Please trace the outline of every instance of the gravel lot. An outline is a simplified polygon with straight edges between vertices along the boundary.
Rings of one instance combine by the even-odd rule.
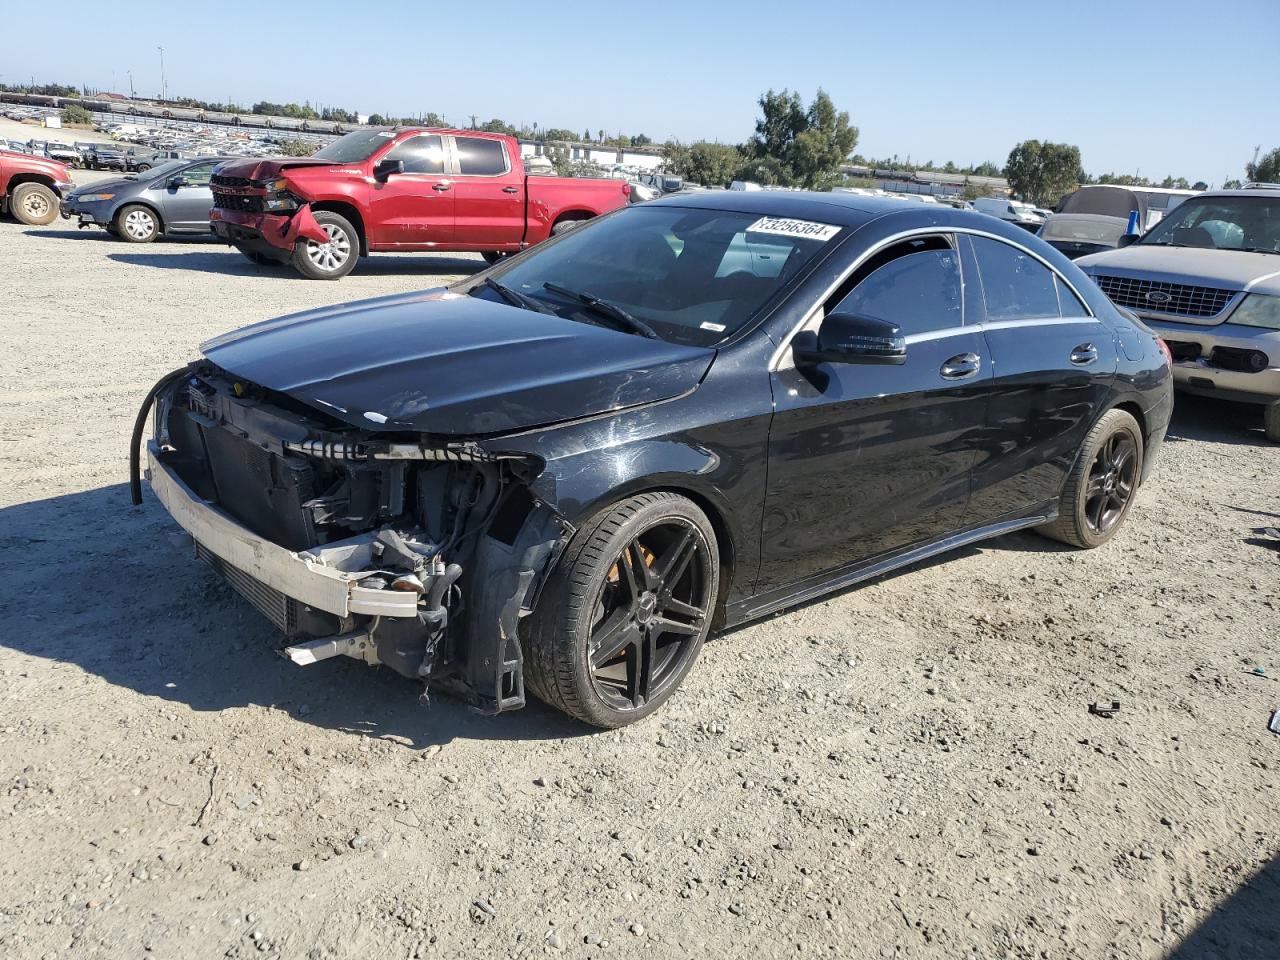
[[[773,956],[1274,959],[1280,938],[1280,738],[1265,729],[1280,694],[1280,554],[1252,531],[1280,520],[1280,446],[1267,444],[1252,409],[1180,398],[1169,442],[1123,533],[1103,550],[1077,554],[1029,533],[1011,536],[715,639],[675,700],[651,720],[618,733],[593,733],[540,706],[486,720],[441,697],[422,708],[409,681],[347,660],[298,669],[270,652],[271,628],[199,564],[154,499],[131,508],[125,483],[128,434],[140,395],[215,332],[297,309],[438,284],[480,267],[476,257],[379,256],[337,284],[306,281],[201,240],[132,246],[60,222],[43,229],[0,223],[0,536],[11,561],[0,598],[0,957],[265,957]],[[1087,703],[1116,697],[1123,707],[1113,719],[1090,716]]]

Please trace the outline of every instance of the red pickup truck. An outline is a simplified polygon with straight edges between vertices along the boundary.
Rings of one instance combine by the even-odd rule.
[[[527,176],[514,137],[448,128],[357,131],[338,139],[309,158],[232,161],[219,165],[211,179],[215,207],[210,212],[211,231],[255,261],[291,262],[305,277],[334,280],[350,273],[360,255],[386,251],[470,251],[483,253],[490,262],[629,202],[629,187],[624,181]]]
[[[0,149],[0,211],[12,214],[19,222],[30,225],[47,225],[59,216],[59,200],[65,198],[74,188],[68,167],[61,162]]]

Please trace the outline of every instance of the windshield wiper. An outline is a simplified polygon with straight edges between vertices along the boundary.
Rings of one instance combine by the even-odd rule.
[[[622,308],[608,301],[584,292],[578,292],[551,282],[544,282],[543,287],[551,292],[576,301],[604,316],[609,317],[630,331],[652,339],[659,339],[656,331],[645,322],[635,317]]]
[[[532,297],[504,285],[490,277],[485,277],[484,281],[485,286],[499,294],[508,304],[522,308],[552,315],[557,315],[553,309],[547,305]]]
[[[1250,252],[1272,254],[1280,254],[1280,250],[1272,248],[1253,246],[1246,247],[1235,248],[1245,252]]]

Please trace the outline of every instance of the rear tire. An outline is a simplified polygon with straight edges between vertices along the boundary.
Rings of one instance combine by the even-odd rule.
[[[114,222],[121,238],[127,242],[136,243],[150,243],[160,235],[160,224],[158,215],[148,207],[138,204],[131,204],[122,208],[117,215]]]
[[[1131,508],[1141,479],[1144,451],[1141,429],[1133,416],[1124,410],[1112,409],[1103,415],[1086,436],[1075,464],[1068,477],[1059,501],[1059,516],[1054,522],[1036,529],[1043,535],[1079,548],[1093,549],[1109,541],[1121,527]]]
[[[586,220],[576,219],[563,220],[553,225],[551,235],[556,236],[569,231],[581,225]]]
[[[524,622],[523,639],[526,688],[546,703],[588,724],[611,729],[630,724],[657,710],[679,686],[697,658],[715,612],[720,583],[716,533],[703,511],[685,497],[665,492],[633,496],[601,511],[578,531],[549,580],[535,612]]]
[[[309,239],[300,239],[295,245],[292,260],[295,267],[307,278],[321,280],[337,280],[351,272],[359,256],[359,237],[351,223],[343,217],[330,211],[318,211],[313,214],[316,221],[330,238],[327,244],[319,244]]]
[[[1269,441],[1280,443],[1280,400],[1276,400],[1264,407],[1263,419],[1265,436]]]
[[[43,226],[52,222],[59,214],[58,198],[52,189],[40,183],[26,182],[18,185],[12,192],[9,205],[11,213],[21,223],[34,226]]]

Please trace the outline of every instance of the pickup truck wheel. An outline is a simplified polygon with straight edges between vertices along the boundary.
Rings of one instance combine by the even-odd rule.
[[[328,236],[328,242],[321,244],[312,240],[302,239],[296,243],[292,259],[295,266],[304,276],[313,279],[336,280],[351,272],[359,255],[359,238],[354,228],[344,217],[329,211],[317,211],[314,215],[316,221]]]
[[[15,218],[24,225],[42,226],[51,223],[58,215],[58,198],[50,188],[40,183],[28,182],[19,184],[13,191],[10,200],[10,209]]]
[[[525,678],[529,689],[541,700],[587,723],[611,729],[635,722],[660,708],[690,671],[708,632],[719,589],[719,566],[715,532],[704,512],[686,498],[666,492],[641,494],[611,505],[586,523],[571,542],[545,589],[524,636]]]
[[[553,236],[561,234],[573,229],[585,222],[584,220],[574,219],[572,220],[564,220],[554,224],[551,233]]]
[[[134,167],[135,172],[140,173],[146,172],[151,169],[150,165],[145,163],[140,163]]]
[[[154,241],[161,231],[157,215],[148,207],[136,204],[123,207],[114,220],[122,239],[134,243],[148,243]]]

